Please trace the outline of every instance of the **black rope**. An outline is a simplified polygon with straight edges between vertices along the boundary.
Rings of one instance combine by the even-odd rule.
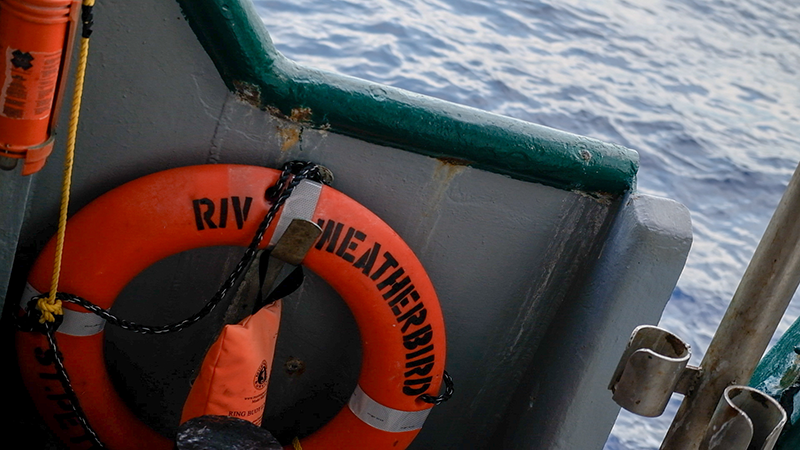
[[[82,37],[88,39],[91,35],[93,31],[92,29],[93,23],[93,5],[87,5],[83,4],[81,12],[82,18]]]
[[[253,259],[266,231],[269,227],[280,208],[290,196],[295,187],[304,179],[321,180],[321,173],[319,167],[313,163],[298,161],[292,161],[284,164],[279,180],[266,191],[266,198],[272,202],[271,207],[260,224],[252,240],[235,268],[211,299],[196,313],[178,322],[170,324],[157,326],[139,324],[117,317],[109,311],[77,295],[60,292],[56,294],[56,298],[64,302],[76,304],[101,317],[111,324],[126,330],[143,334],[165,334],[180,331],[192,325],[211,313],[224,298],[237,281]],[[32,311],[29,310],[26,322],[38,321],[38,317],[34,317],[39,310]],[[35,325],[20,324],[20,329],[35,329]],[[43,294],[32,298],[36,300],[48,295]]]
[[[72,386],[68,375],[63,363],[63,356],[59,350],[55,336],[55,332],[56,326],[47,326],[44,333],[47,338],[49,345],[53,355],[53,360],[59,380],[69,400],[69,404],[75,416],[87,434],[89,439],[93,443],[93,448],[104,449],[106,448],[95,431],[89,423]]]
[[[434,404],[432,405],[437,406],[449,400],[452,396],[454,392],[454,382],[452,378],[445,369],[443,376],[443,380],[445,384],[445,390],[444,394],[435,397],[429,394],[424,394],[419,397],[420,400],[424,402]]]

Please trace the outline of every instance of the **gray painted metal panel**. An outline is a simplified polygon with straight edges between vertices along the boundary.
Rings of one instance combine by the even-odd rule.
[[[631,330],[642,323],[656,323],[677,281],[691,245],[691,223],[688,210],[682,205],[670,200],[642,195],[632,195],[627,200],[616,221],[595,267],[574,293],[574,300],[563,305],[557,316],[526,377],[516,393],[517,402],[506,416],[513,419],[497,438],[505,442],[504,448],[537,449],[586,449],[601,448],[620,408],[612,401],[607,385],[624,350]]]
[[[15,260],[15,254],[17,250],[17,245],[25,214],[31,182],[31,177],[21,177],[22,164],[18,164],[14,170],[0,170],[0,229],[0,312],[4,309],[6,294],[11,276],[11,270]]]

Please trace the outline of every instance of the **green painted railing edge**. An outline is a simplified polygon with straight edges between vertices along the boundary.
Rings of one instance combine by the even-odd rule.
[[[774,448],[778,450],[797,450],[800,446],[800,405],[798,401],[800,394],[796,387],[792,387],[800,376],[800,355],[794,349],[800,345],[800,318],[790,326],[774,346],[763,357],[751,378],[749,385],[762,391],[780,401],[784,391],[791,389],[788,393],[794,403],[792,411],[787,411],[789,420],[780,439]]]
[[[325,129],[367,141],[435,157],[528,181],[537,182],[562,189],[597,193],[620,194],[634,188],[638,164],[638,153],[624,147],[526,122],[355,78],[302,66],[283,56],[276,48],[250,0],[177,0],[187,20],[214,63],[228,88],[255,105],[309,126]]]

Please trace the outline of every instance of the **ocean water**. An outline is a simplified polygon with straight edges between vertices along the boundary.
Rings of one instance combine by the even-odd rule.
[[[688,340],[694,351],[691,363],[698,365],[800,156],[800,3],[795,0],[355,0],[255,0],[256,5],[279,50],[299,62],[616,143],[638,150],[642,161],[637,186],[641,192],[675,199],[690,208],[695,239],[687,265],[659,324]],[[674,397],[664,417],[650,420],[621,412],[605,450],[656,450],[681,399]],[[796,296],[777,332],[783,332],[800,313],[800,301]]]

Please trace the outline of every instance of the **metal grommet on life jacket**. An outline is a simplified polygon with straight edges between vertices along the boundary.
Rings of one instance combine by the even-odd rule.
[[[424,399],[439,392],[445,366],[445,335],[443,318],[434,288],[416,256],[390,227],[354,200],[331,188],[305,180],[306,195],[316,196],[316,206],[306,214],[323,229],[321,236],[301,263],[331,285],[349,306],[361,332],[363,359],[358,385],[348,404],[328,424],[299,442],[304,450],[345,448],[404,449],[413,441],[433,405]],[[207,246],[247,246],[271,204],[263,193],[278,180],[279,171],[260,167],[233,165],[204,165],[167,170],[129,182],[97,198],[70,219],[63,255],[60,291],[72,293],[108,310],[127,283],[145,268],[172,254]],[[115,391],[104,363],[103,348],[104,320],[78,306],[65,303],[64,322],[56,332],[65,367],[84,412],[102,442],[110,449],[171,449],[174,443],[152,430],[134,416]],[[48,340],[41,333],[17,331],[17,357],[28,390],[49,427],[65,442],[75,448],[85,448],[84,429],[75,421],[46,349]],[[29,276],[25,300],[48,289],[55,245],[51,240],[40,254]],[[267,231],[261,247],[266,247],[281,222],[280,217]]]

